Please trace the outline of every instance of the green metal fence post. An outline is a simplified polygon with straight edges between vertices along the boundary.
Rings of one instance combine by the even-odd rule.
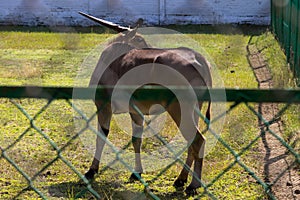
[[[274,34],[278,40],[280,44],[285,51],[286,57],[287,57],[287,61],[290,65],[290,67],[293,72],[297,83],[300,87],[300,35],[299,37],[300,31],[300,13],[299,15],[300,9],[300,5],[299,0],[271,0],[271,24]]]

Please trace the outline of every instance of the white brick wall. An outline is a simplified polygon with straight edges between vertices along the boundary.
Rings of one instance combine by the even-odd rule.
[[[122,24],[132,24],[139,18],[143,18],[147,24],[186,24],[190,23],[201,24],[236,23],[269,24],[270,18],[270,0],[129,0],[83,0],[79,1],[71,0],[16,0],[10,1],[4,0],[0,0],[0,24],[31,25],[91,25],[92,23],[80,16],[77,12],[82,11]]]

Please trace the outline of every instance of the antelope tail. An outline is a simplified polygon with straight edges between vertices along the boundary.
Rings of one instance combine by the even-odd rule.
[[[211,118],[211,101],[209,101],[208,106],[206,113],[206,120],[205,120],[208,126],[209,126]]]

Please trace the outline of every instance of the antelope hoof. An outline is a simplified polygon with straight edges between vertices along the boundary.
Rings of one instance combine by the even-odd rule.
[[[197,190],[195,189],[198,189],[191,186],[188,186],[185,191],[185,192],[188,196],[192,196],[197,195]]]
[[[176,188],[179,188],[184,186],[185,184],[186,182],[187,184],[187,180],[184,180],[178,179],[174,182],[173,186]]]
[[[97,172],[97,170],[92,169],[88,169],[90,170],[86,173],[85,172],[85,176],[88,180],[92,180],[94,177],[94,176]]]
[[[129,179],[129,182],[139,181],[141,177],[142,173],[132,173]],[[139,174],[139,178],[138,176]]]

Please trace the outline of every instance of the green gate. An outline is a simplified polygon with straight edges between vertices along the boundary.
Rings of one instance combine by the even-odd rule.
[[[99,182],[95,183],[89,182],[78,168],[78,161],[72,158],[81,153],[76,148],[70,151],[70,146],[84,131],[89,130],[94,134],[100,135],[91,124],[91,120],[95,117],[95,113],[91,116],[85,116],[71,101],[78,99],[89,100],[94,98],[94,88],[75,88],[79,95],[73,96],[74,88],[32,87],[0,87],[0,100],[8,112],[8,104],[15,110],[11,117],[21,123],[25,124],[25,128],[10,125],[10,119],[2,125],[10,128],[7,136],[15,129],[18,135],[10,141],[5,139],[5,135],[0,135],[0,157],[1,169],[8,173],[0,176],[0,199],[24,199],[23,195],[31,190],[34,200],[38,197],[46,200],[54,187],[50,185],[43,185],[43,180],[55,175],[60,169],[55,167],[58,161],[64,169],[65,176],[74,177],[81,180],[80,186],[74,181],[58,187],[67,187],[66,196],[72,195],[68,198],[91,199],[110,199],[102,189],[98,187]],[[228,161],[222,170],[218,173],[214,174],[210,181],[201,181],[202,189],[195,198],[217,199],[222,198],[218,193],[226,190],[227,185],[221,182],[221,188],[215,190],[214,186],[236,167],[242,170],[246,179],[250,181],[246,186],[244,193],[251,192],[252,188],[248,184],[260,186],[262,194],[261,198],[276,199],[274,192],[274,186],[291,168],[300,168],[300,156],[298,150],[298,139],[293,143],[288,142],[274,131],[273,126],[293,105],[299,110],[300,98],[300,90],[288,90],[276,89],[266,90],[244,89],[208,89],[195,88],[202,95],[197,97],[203,101],[209,101],[211,94],[217,97],[214,101],[227,102],[228,106],[225,112],[215,117],[211,123],[217,121],[224,115],[234,112],[237,107],[243,106],[249,111],[249,115],[258,119],[261,130],[257,133],[253,133],[254,137],[239,149],[235,148],[211,129],[206,129],[228,153]],[[271,172],[272,180],[258,173],[249,163],[245,162],[247,158],[249,149],[253,147],[259,140],[269,135],[273,137],[285,151],[284,156],[290,157],[286,167],[280,169],[278,175]],[[69,136],[68,140],[63,142],[54,138],[46,127],[50,126],[44,120],[51,119],[51,114],[58,111],[54,106],[58,106],[57,101],[64,101],[63,112],[58,115],[62,115],[70,109],[74,110],[84,123],[83,129],[74,135]],[[39,145],[27,138],[37,138],[36,143],[44,143],[49,147],[48,153],[53,154],[50,160],[40,160],[41,167],[36,171],[30,171],[30,166],[24,170],[23,165],[24,154],[23,149],[17,150],[16,154],[22,154],[21,158],[15,158],[12,152],[22,141],[26,140],[24,148],[34,146],[33,150],[39,152]],[[150,178],[140,180],[145,192],[134,199],[144,199],[146,194],[148,198],[157,199],[166,199],[157,192],[150,189],[156,180],[161,179],[171,166],[176,164],[186,168],[192,172],[189,166],[185,165],[181,157],[173,152],[170,146],[169,150],[174,158],[173,162],[159,170]],[[174,95],[166,89],[158,87],[148,87],[137,91],[133,96],[138,100],[150,100],[154,98],[166,99],[170,103]],[[107,144],[114,154],[114,162],[119,161],[130,172],[134,172],[129,163],[123,160],[122,151],[130,146],[131,142],[119,149],[109,142]],[[271,119],[267,119],[262,115],[260,107],[257,107],[257,103],[281,103],[279,108]],[[16,189],[15,193],[11,194],[4,189],[19,181],[23,182],[21,187]],[[38,98],[44,101],[40,108],[34,111],[30,110],[30,105],[36,103]],[[179,199],[188,198],[180,193],[170,194],[168,199]],[[165,138],[156,133],[157,140],[165,144]],[[98,88],[97,98],[103,98],[102,93],[104,88]],[[15,171],[18,176],[10,177],[10,171]],[[295,127],[299,128],[299,120],[295,119]],[[110,167],[104,166],[100,172],[104,172]],[[206,122],[205,118],[198,112],[202,121]],[[41,158],[35,156],[32,164]],[[112,184],[111,187],[117,190],[117,186]],[[15,114],[21,112],[22,118]],[[222,98],[225,90],[226,99]],[[182,90],[182,88],[177,88],[173,90]],[[241,130],[240,134],[248,130]],[[59,127],[53,127],[54,131]],[[148,94],[150,89],[152,95]],[[265,167],[268,173],[269,168]],[[24,123],[19,120],[23,119]],[[50,109],[49,113],[45,114]]]
[[[300,85],[300,0],[272,0],[271,7],[271,22],[274,34],[275,34],[284,50],[287,57],[287,61],[290,65],[291,69],[294,73],[297,80],[298,85]]]

